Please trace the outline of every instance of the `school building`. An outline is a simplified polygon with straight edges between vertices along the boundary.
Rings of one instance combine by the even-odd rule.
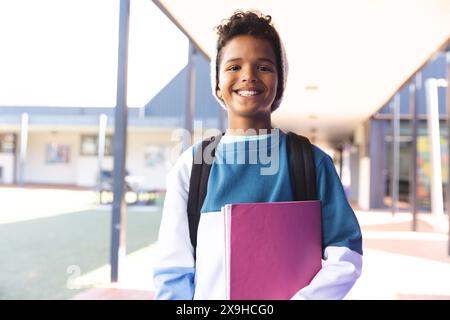
[[[106,176],[113,168],[113,144],[114,108],[94,107],[40,107],[0,106],[0,184],[33,184],[95,188],[99,182],[99,173],[101,169]],[[180,71],[158,94],[142,108],[129,108],[128,117],[127,158],[127,180],[135,189],[160,191],[165,189],[165,177],[182,147],[183,114],[188,96],[188,66]],[[227,119],[226,112],[220,107],[210,93],[209,71],[209,62],[199,53],[194,57],[197,71],[195,95],[194,131],[199,134],[210,129],[223,129]]]
[[[350,137],[334,147],[331,151],[350,200],[367,209],[391,208],[393,197],[397,197],[398,210],[410,209],[412,196],[411,187],[415,169],[418,208],[424,210],[431,210],[431,161],[430,154],[432,137],[429,129],[434,123],[439,129],[439,152],[441,160],[441,180],[444,200],[447,188],[448,149],[447,104],[448,89],[444,86],[435,87],[436,100],[426,97],[432,93],[426,86],[430,79],[448,79],[448,54],[444,51],[439,53],[422,68],[384,105],[364,123],[360,124]],[[24,184],[50,184],[94,188],[98,182],[99,169],[113,170],[113,139],[114,108],[52,107],[35,107],[1,106],[0,111],[0,183],[5,184],[17,184],[21,178]],[[187,96],[187,66],[158,94],[143,108],[129,108],[127,147],[127,165],[130,182],[145,190],[164,190],[166,174],[177,154],[180,137],[176,130],[184,127],[184,113]],[[215,128],[222,130],[226,125],[226,114],[210,94],[209,63],[201,54],[197,54],[197,82],[195,95],[196,105],[194,120],[202,126],[197,131]],[[106,121],[103,158],[99,161],[98,150],[99,132],[102,115]],[[417,167],[413,168],[412,153],[416,151]],[[397,176],[398,184],[393,186],[392,179],[394,172]],[[436,108],[435,116],[430,116],[430,108]],[[26,141],[21,137],[26,126]],[[416,122],[415,136],[413,135],[414,121]],[[413,150],[414,138],[418,147]],[[21,143],[27,147],[21,149]]]
[[[424,49],[429,55],[429,59],[415,59],[421,62],[418,67],[412,65],[405,73],[410,75],[365,121],[354,124],[350,132],[328,141],[318,137],[325,126],[307,127],[306,122],[287,128],[307,136],[314,142],[323,147],[332,155],[349,199],[363,209],[410,210],[413,204],[417,210],[428,211],[444,205],[448,186],[448,155],[449,63],[450,41],[448,37],[437,48]],[[113,144],[114,108],[42,107],[0,106],[0,184],[49,184],[96,188],[100,170],[111,171],[113,164]],[[197,32],[196,23],[189,23],[188,17],[180,7],[173,7],[164,1],[153,1],[180,29],[190,40],[188,65],[180,71],[165,88],[142,108],[128,108],[128,125],[126,159],[129,182],[144,190],[164,190],[166,174],[179,150],[180,138],[173,132],[179,129],[200,132],[214,128],[222,131],[226,126],[226,114],[211,95],[209,61],[203,49],[208,38],[199,33],[197,38],[190,35]],[[342,118],[328,125],[344,132],[344,124],[351,120]],[[291,44],[290,58],[295,61],[296,48]],[[322,90],[306,84],[302,90],[309,91]],[[318,117],[311,112],[309,123],[324,115],[325,111]],[[377,85],[382,86],[384,79],[380,78]],[[442,29],[446,22],[444,18],[440,23]],[[308,104],[297,109],[308,109]],[[195,127],[196,122],[201,124],[201,128]],[[210,10],[218,16],[217,10]],[[361,104],[361,109],[369,107]],[[418,39],[424,42],[426,37]]]
[[[349,198],[359,203],[362,208],[373,209],[386,209],[395,206],[394,210],[411,210],[412,202],[415,202],[418,210],[430,211],[432,207],[432,191],[439,192],[441,204],[445,203],[448,180],[448,92],[448,83],[450,59],[448,44],[446,49],[439,51],[407,80],[384,105],[356,130],[350,140],[341,147],[344,166],[343,171],[343,184],[347,185]],[[439,191],[435,188],[440,185]]]
[[[3,224],[5,239],[14,238],[14,246],[7,246],[4,279],[13,284],[22,298],[32,286],[69,288],[69,280],[73,275],[82,288],[85,283],[97,285],[95,277],[110,273],[111,288],[97,287],[74,299],[94,299],[151,298],[153,265],[157,256],[155,242],[161,214],[160,206],[128,207],[124,204],[153,205],[158,193],[165,193],[167,174],[182,151],[202,138],[224,131],[228,124],[227,114],[211,94],[210,61],[215,55],[217,34],[214,28],[237,10],[257,9],[270,16],[285,46],[289,65],[289,74],[281,106],[272,114],[273,126],[305,136],[331,156],[348,198],[357,216],[364,238],[364,270],[349,299],[433,299],[450,298],[448,281],[450,242],[448,227],[450,211],[450,0],[272,1],[244,1],[120,0],[58,7],[54,3],[20,6],[3,9],[7,37],[1,50],[10,55],[0,59],[0,69],[13,65],[0,80],[0,96],[13,104],[0,103],[0,187],[8,197]],[[51,73],[49,67],[63,66],[64,76],[73,76],[65,67],[68,63],[83,70],[80,82],[95,72],[106,74],[107,79],[118,86],[108,91],[116,96],[115,107],[102,105],[78,106],[14,105],[14,99],[26,96],[32,105],[35,95],[23,89]],[[86,212],[82,201],[59,199],[57,190],[50,190],[48,197],[37,201],[57,207],[57,201],[71,206],[70,210],[48,210],[50,206],[22,209],[18,202],[35,203],[25,187],[75,188],[68,193],[92,194],[89,190],[106,191],[106,198],[99,192],[99,202],[113,205],[98,208],[90,203]],[[127,90],[134,85],[128,76],[135,65],[145,75],[139,89],[146,91],[148,77],[161,85],[176,69],[166,70],[168,65],[181,70],[152,98],[148,99],[149,92],[138,92],[150,101],[128,108]],[[40,260],[28,244],[31,238],[45,251],[61,238],[66,257],[56,248],[55,268]],[[117,61],[117,74],[91,65],[99,43],[105,44],[105,52],[95,58]],[[69,90],[54,95],[62,103],[87,92],[62,82]],[[69,29],[53,33],[68,16],[78,17]],[[51,21],[41,30],[40,25],[45,7],[51,7]],[[105,251],[103,239],[110,240],[109,265],[100,253]],[[37,72],[28,68],[25,62],[38,65],[43,57],[49,58]],[[142,32],[140,40],[145,46],[132,41],[133,28]],[[145,68],[130,52],[141,54],[151,67]],[[163,28],[161,16],[174,27],[175,33]],[[85,87],[95,92],[102,79]],[[188,58],[185,67],[176,58],[185,54]],[[78,65],[66,56],[68,50],[75,54]],[[157,59],[147,57],[149,52],[164,53]],[[49,49],[49,43],[54,43],[65,50]],[[111,211],[110,220],[103,220],[106,209]],[[53,97],[53,92],[40,92],[44,98]],[[128,227],[139,225],[139,230],[128,232]],[[17,43],[30,44],[21,51]],[[79,272],[69,273],[70,267],[78,267]],[[82,27],[95,37],[78,31]],[[94,237],[79,237],[79,231]],[[12,88],[11,100],[5,93]],[[43,233],[45,223],[51,232]],[[110,234],[104,226],[110,222]],[[71,11],[80,5],[80,12]],[[27,250],[14,250],[18,246]]]

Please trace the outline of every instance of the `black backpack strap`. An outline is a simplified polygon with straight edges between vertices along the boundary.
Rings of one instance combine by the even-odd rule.
[[[195,258],[197,239],[197,233],[200,217],[200,211],[206,196],[208,179],[215,153],[216,148],[223,134],[208,138],[202,141],[195,152],[193,162],[189,187],[187,208],[189,231],[191,243],[194,249],[194,256]]]
[[[287,143],[289,162],[289,168],[291,175],[291,180],[293,187],[295,200],[301,201],[312,200],[317,200],[318,198],[317,194],[315,164],[311,142],[306,137],[289,132],[287,135]]]

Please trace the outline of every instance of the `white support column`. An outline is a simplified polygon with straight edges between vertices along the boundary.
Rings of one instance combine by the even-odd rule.
[[[107,122],[107,115],[105,114],[101,114],[99,118],[99,122],[98,143],[98,164],[99,172],[102,170],[105,151],[106,132]]]
[[[400,123],[400,97],[398,93],[394,97],[393,102],[392,100],[391,105],[393,115],[392,126],[392,178],[391,182],[392,190],[391,188],[392,208],[392,214],[393,216],[397,213],[398,209],[399,187],[399,155]]]
[[[447,83],[446,100],[447,122],[447,147],[448,145],[447,155],[450,154],[450,49],[446,53],[447,75]],[[448,254],[450,257],[450,160],[447,163],[447,194],[446,192],[447,197],[446,202],[447,206],[446,207],[448,223],[448,233],[447,231],[448,237]]]
[[[428,78],[425,83],[427,108],[428,136],[430,147],[431,188],[431,209],[435,219],[435,223],[434,227],[436,231],[442,231],[442,224],[444,217],[443,190],[442,171],[441,160],[440,141],[439,118],[438,91],[438,87],[446,87],[447,81],[443,79]]]
[[[416,97],[421,85],[420,72],[415,77],[415,83],[411,83],[409,86],[409,105],[410,113],[412,116],[411,126],[412,128],[411,158],[410,171],[410,198],[412,218],[412,231],[417,231],[417,164],[417,148],[418,126],[418,118],[417,101]]]
[[[27,151],[28,131],[29,117],[27,113],[22,113],[21,118],[21,124],[20,145],[19,166],[19,173],[18,178],[19,186],[22,187],[24,186],[24,174],[26,159]]]
[[[362,210],[370,210],[370,188],[367,186],[370,186],[370,157],[361,157],[359,164],[359,191],[358,204]]]

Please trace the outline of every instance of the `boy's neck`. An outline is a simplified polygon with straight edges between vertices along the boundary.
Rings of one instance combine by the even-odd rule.
[[[229,123],[228,128],[226,131],[226,135],[252,135],[267,134],[271,132],[272,128],[271,121],[271,117],[264,117],[262,118],[249,118],[229,119]]]

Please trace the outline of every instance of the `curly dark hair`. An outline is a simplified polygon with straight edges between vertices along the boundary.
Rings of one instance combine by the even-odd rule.
[[[281,41],[278,33],[271,23],[272,19],[270,15],[264,15],[257,11],[247,11],[245,12],[238,10],[231,17],[215,28],[219,37],[217,41],[216,73],[216,92],[218,88],[219,78],[219,68],[222,57],[222,50],[230,40],[237,36],[244,35],[250,35],[268,41],[272,46],[275,54],[277,67],[278,79],[279,79],[275,101],[279,100],[283,93],[284,88],[283,77],[283,70],[281,52]]]

